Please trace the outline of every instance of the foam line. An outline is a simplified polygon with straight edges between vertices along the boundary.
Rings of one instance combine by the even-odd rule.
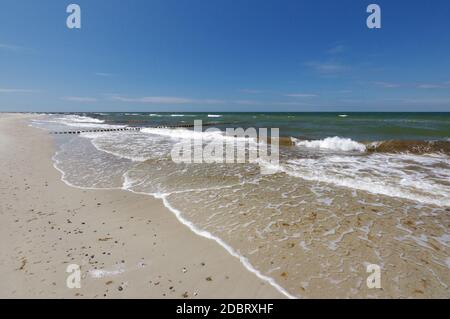
[[[348,138],[344,138],[335,136],[337,137],[329,137],[322,140],[314,140],[310,141],[306,140],[300,140],[295,138],[291,138],[297,146],[301,146],[309,148],[342,151],[346,152],[350,151],[365,152],[367,147],[363,144],[354,141]]]
[[[298,299],[298,297],[291,294],[285,289],[282,287],[272,278],[263,274],[255,268],[253,266],[248,260],[248,259],[241,255],[235,250],[221,239],[207,231],[202,230],[186,219],[182,216],[181,212],[172,206],[169,202],[167,198],[170,194],[154,194],[141,192],[137,192],[129,189],[122,188],[136,194],[149,195],[162,200],[165,207],[170,210],[181,223],[189,228],[193,232],[197,235],[214,241],[224,248],[230,255],[239,259],[239,260],[247,270],[254,274],[260,279],[268,283],[289,299]]]
[[[65,183],[67,185],[74,188],[85,190],[119,190],[123,189],[121,187],[111,188],[104,188],[84,187],[75,185],[66,180],[65,175],[66,175],[64,171],[57,166],[57,165],[59,162],[56,158],[57,154],[58,156],[58,151],[56,151],[52,158],[53,163],[53,167],[58,171],[60,172],[61,176],[61,181]]]
[[[364,191],[373,194],[401,198],[421,203],[442,206],[450,206],[450,199],[437,199],[418,194],[413,194],[409,192],[406,192],[389,185],[378,185],[374,182],[355,181],[355,180],[347,178],[335,178],[325,175],[308,175],[288,169],[279,165],[278,169],[291,176],[310,181],[322,182],[342,187]]]
[[[260,279],[268,283],[289,299],[295,299],[299,298],[291,294],[277,283],[274,279],[263,274],[255,268],[253,266],[248,260],[248,259],[238,253],[221,239],[206,231],[200,229],[191,222],[182,217],[181,212],[170,205],[167,199],[168,194],[152,194],[134,191],[123,186],[119,188],[103,188],[83,187],[72,184],[65,179],[65,172],[57,166],[58,160],[56,159],[57,151],[52,158],[54,167],[61,173],[61,180],[69,186],[80,189],[95,190],[114,190],[119,189],[142,195],[149,195],[162,200],[165,207],[173,213],[179,222],[186,226],[197,235],[208,239],[213,240],[221,246],[232,256],[239,259],[239,260],[247,270],[254,274]]]

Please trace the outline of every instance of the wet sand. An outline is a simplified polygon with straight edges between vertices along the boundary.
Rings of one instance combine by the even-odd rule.
[[[61,174],[53,166],[51,158],[55,152],[52,139],[46,132],[27,126],[27,120],[33,115],[9,114],[0,114],[0,298],[280,298],[285,297],[269,284],[247,270],[238,259],[230,255],[214,241],[198,236],[179,222],[160,200],[120,190],[86,190],[70,187],[61,181]],[[82,277],[80,289],[69,289],[66,284],[67,274],[66,269],[69,264],[80,264]]]

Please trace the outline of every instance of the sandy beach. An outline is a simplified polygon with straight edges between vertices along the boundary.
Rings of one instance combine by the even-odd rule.
[[[61,181],[61,173],[53,167],[51,159],[55,151],[51,137],[45,131],[28,126],[27,120],[34,115],[12,114],[0,114],[0,246],[0,298],[240,298],[280,298],[284,296],[268,283],[246,269],[237,258],[233,257],[214,241],[198,236],[177,220],[173,213],[164,206],[161,200],[120,190],[89,190],[70,187]],[[67,274],[66,269],[69,264],[78,264],[81,268],[82,277],[80,289],[68,289],[66,283]]]

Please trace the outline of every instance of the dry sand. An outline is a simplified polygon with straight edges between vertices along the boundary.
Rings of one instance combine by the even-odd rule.
[[[45,131],[28,126],[27,120],[34,115],[12,114],[0,114],[0,298],[279,298],[284,297],[277,290],[246,269],[237,258],[233,257],[214,241],[198,236],[185,226],[157,199],[120,190],[85,190],[70,187],[61,181],[61,175],[53,166],[51,158],[54,153],[53,141]],[[80,289],[69,289],[66,284],[67,274],[66,269],[69,264],[81,265],[82,280]],[[96,273],[96,269],[105,271]]]

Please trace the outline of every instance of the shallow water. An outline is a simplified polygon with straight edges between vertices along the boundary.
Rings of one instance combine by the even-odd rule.
[[[271,127],[282,122],[281,132],[295,132],[295,146],[282,148],[280,162],[275,174],[261,174],[261,163],[227,164],[176,164],[171,160],[170,151],[178,141],[192,137],[192,131],[148,128],[137,132],[84,133],[78,136],[55,135],[59,151],[54,155],[55,166],[63,172],[63,179],[72,186],[91,188],[120,188],[163,198],[167,206],[184,221],[206,236],[215,239],[231,252],[240,256],[248,268],[262,276],[288,295],[294,297],[449,297],[450,158],[447,154],[377,153],[368,152],[365,141],[379,141],[383,137],[399,140],[398,126],[409,132],[404,135],[428,141],[429,135],[446,142],[450,131],[444,129],[449,126],[448,116],[400,115],[386,117],[379,114],[341,116],[337,115],[259,114],[241,116],[240,121],[260,127]],[[32,124],[51,131],[60,130],[120,127],[127,125],[144,125],[171,124],[191,122],[198,117],[238,124],[235,114],[124,114],[44,115]],[[365,284],[367,264],[379,264],[382,269],[382,290],[369,290]],[[353,123],[361,123],[359,128],[352,128],[351,134],[345,134],[346,126],[338,121],[352,118]],[[371,128],[386,122],[378,134]],[[208,135],[208,140],[222,138]]]

